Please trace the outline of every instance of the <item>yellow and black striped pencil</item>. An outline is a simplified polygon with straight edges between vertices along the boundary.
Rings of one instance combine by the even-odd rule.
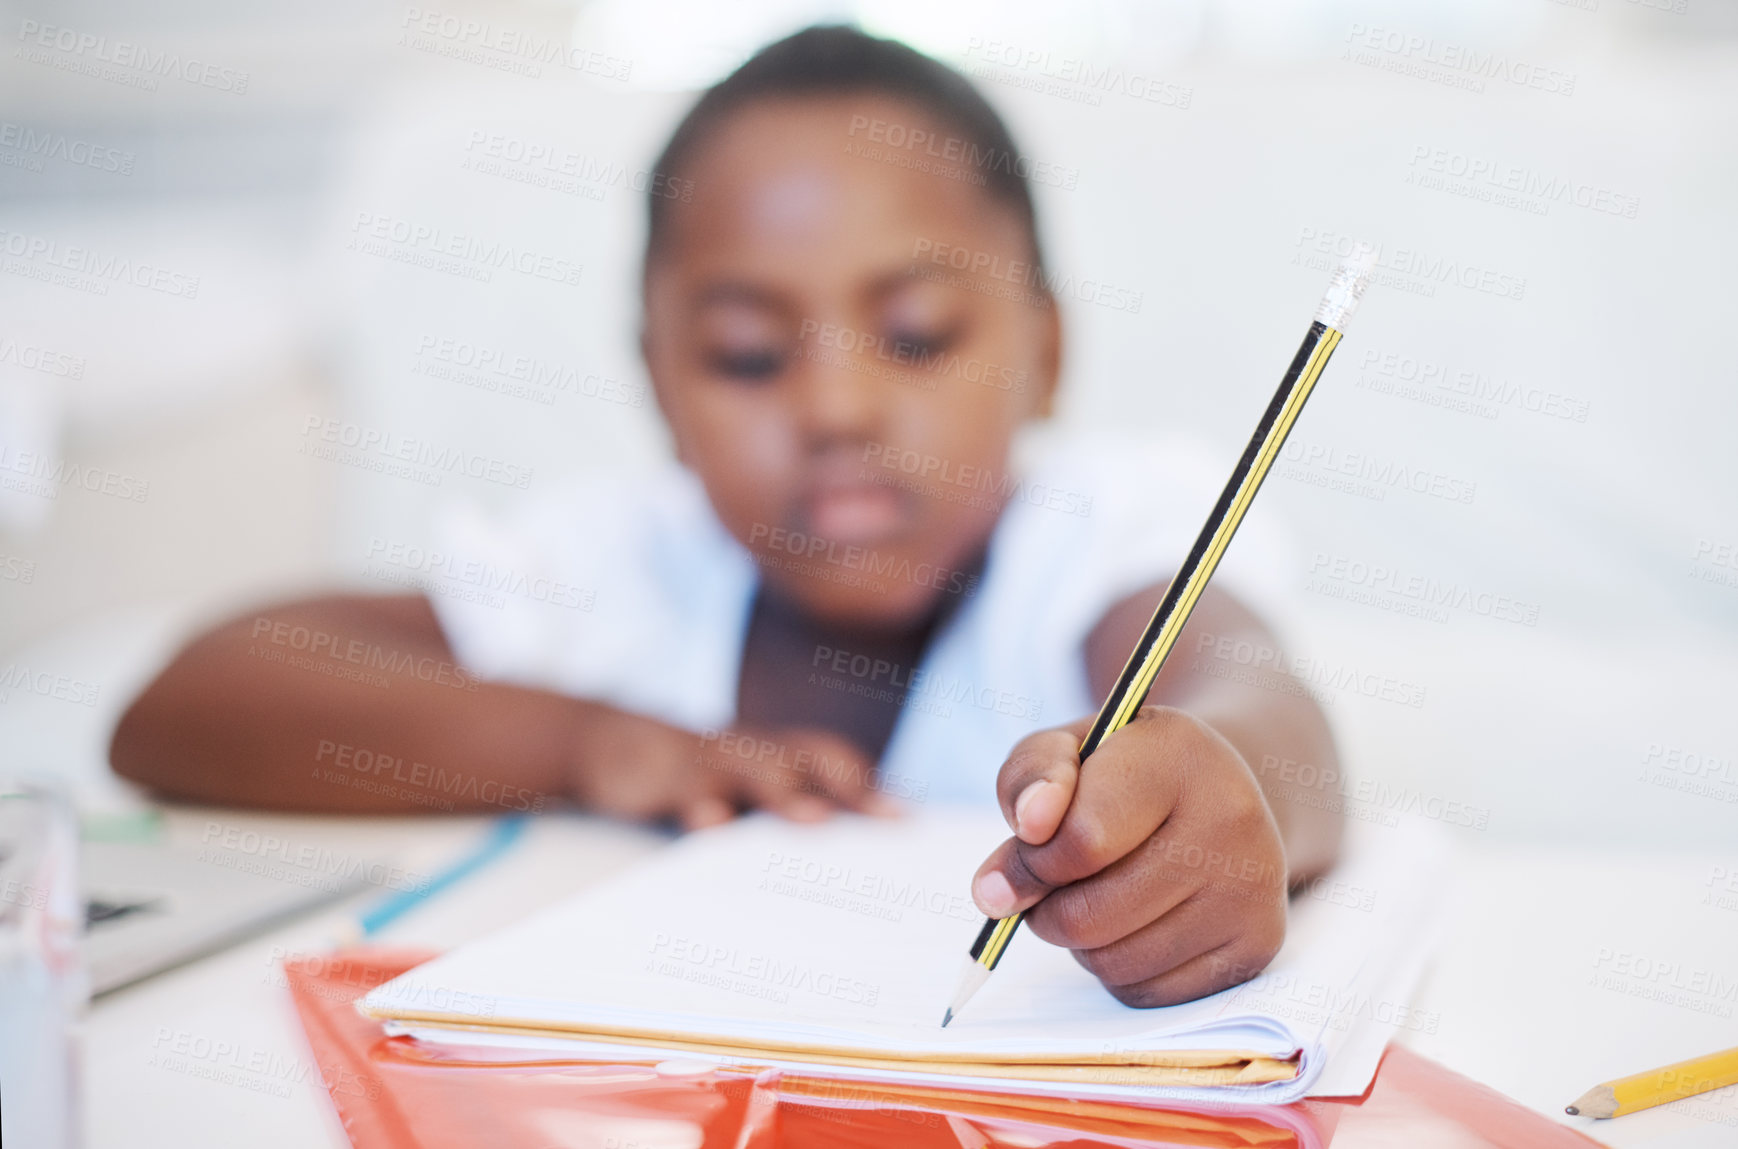
[[[1373,251],[1362,246],[1336,270],[1306,336],[1198,538],[1171,583],[1080,748],[1082,763],[1106,737],[1128,723],[1137,713],[1334,350],[1367,285],[1373,265]],[[968,963],[942,1022],[944,1028],[989,978],[1022,920],[1021,913],[1001,919],[988,919],[970,949]]]

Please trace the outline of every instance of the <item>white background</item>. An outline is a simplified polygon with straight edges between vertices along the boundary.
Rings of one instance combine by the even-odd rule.
[[[1702,969],[1735,952],[1738,911],[1715,875],[1738,873],[1738,566],[1738,512],[1738,285],[1738,10],[1722,0],[1584,0],[1256,3],[1252,0],[1069,5],[548,3],[445,5],[440,13],[553,36],[632,63],[627,82],[544,67],[541,77],[517,76],[401,43],[411,5],[90,2],[4,5],[0,23],[0,132],[28,130],[130,156],[123,174],[0,146],[0,228],[198,277],[191,301],[118,282],[104,296],[43,283],[6,254],[0,272],[0,443],[149,485],[142,502],[64,486],[54,500],[0,489],[0,671],[49,671],[98,688],[94,707],[12,689],[0,706],[4,767],[67,774],[93,808],[132,800],[104,779],[107,729],[139,683],[193,626],[263,599],[341,586],[391,591],[362,573],[372,538],[419,539],[443,499],[504,506],[512,491],[454,476],[435,489],[299,455],[309,417],[336,417],[533,466],[536,488],[582,468],[638,466],[665,448],[652,410],[566,395],[549,407],[414,373],[420,338],[443,334],[635,384],[636,267],[644,204],[617,187],[595,201],[463,169],[473,132],[543,142],[633,170],[647,166],[694,92],[770,38],[817,18],[853,16],[964,67],[984,62],[994,40],[1051,55],[982,83],[1029,156],[1077,174],[1072,189],[1038,189],[1048,259],[1058,271],[1142,293],[1137,315],[1070,302],[1062,430],[1198,437],[1230,465],[1288,359],[1327,277],[1297,261],[1319,235],[1362,236],[1432,265],[1485,269],[1526,283],[1518,300],[1419,275],[1371,290],[1294,441],[1473,486],[1470,503],[1389,487],[1379,501],[1276,472],[1253,514],[1286,524],[1297,546],[1295,611],[1281,622],[1291,656],[1425,687],[1418,709],[1337,692],[1329,708],[1352,769],[1391,802],[1474,810],[1483,828],[1453,830],[1488,859],[1634,858],[1633,873],[1673,875],[1649,905],[1659,928],[1626,926],[1518,957],[1542,986],[1581,985],[1602,947]],[[558,255],[585,265],[573,288],[501,272],[486,286],[345,250],[361,212],[394,216]],[[1435,622],[1310,591],[1310,570],[1338,557],[1537,607],[1531,627],[1454,609]],[[26,56],[30,21],[197,58],[249,77],[240,94],[164,77],[154,92],[57,67],[90,55]],[[1535,197],[1532,211],[1419,184],[1420,158],[1435,153],[1637,203],[1633,218]],[[1515,398],[1474,414],[1374,388],[1386,357],[1474,375]],[[1186,109],[1063,84],[1063,95],[1025,89],[1071,59],[1188,90]],[[1516,1092],[1483,1023],[1462,1011],[1427,1050]],[[1660,1012],[1631,1030],[1666,1033],[1714,1014],[1596,992],[1600,1009]],[[1501,59],[1504,76],[1550,76],[1554,92],[1487,75],[1480,91],[1451,83],[1467,55]],[[22,367],[5,342],[77,357],[77,380]],[[1605,1050],[1528,1103],[1620,1069]],[[1481,942],[1456,965],[1494,979],[1511,964]],[[1492,920],[1525,922],[1530,891],[1509,888]],[[1585,422],[1527,409],[1549,394],[1586,411]]]
[[[1423,271],[1372,291],[1292,443],[1471,489],[1465,503],[1388,486],[1379,500],[1276,473],[1253,514],[1287,523],[1298,550],[1287,653],[1327,672],[1386,676],[1426,690],[1418,709],[1339,692],[1331,709],[1355,771],[1414,799],[1476,807],[1496,838],[1730,845],[1737,819],[1738,568],[1696,557],[1738,547],[1738,360],[1730,344],[1738,265],[1738,16],[1707,0],[1672,13],[1629,0],[1420,3],[1189,3],[1075,6],[863,4],[859,18],[964,66],[1015,58],[981,86],[1008,117],[1025,154],[1067,174],[1073,188],[1038,188],[1049,259],[1059,272],[1141,293],[1138,314],[1070,301],[1063,429],[1196,436],[1230,464],[1292,351],[1326,274],[1296,261],[1325,236],[1364,236]],[[334,417],[535,468],[534,490],[577,468],[633,466],[665,448],[653,410],[567,394],[547,406],[415,373],[419,340],[438,334],[637,385],[635,276],[643,203],[618,185],[594,200],[463,169],[473,132],[563,148],[631,172],[648,165],[696,86],[779,32],[846,9],[644,4],[397,6],[10,5],[0,83],[9,124],[130,156],[121,174],[0,147],[7,232],[152,264],[200,282],[192,300],[116,282],[101,296],[28,278],[9,255],[0,282],[0,338],[80,357],[83,378],[61,379],[0,355],[0,433],[11,457],[34,448],[149,488],[142,502],[63,485],[56,499],[0,490],[0,563],[31,564],[32,582],[0,581],[0,658],[97,684],[104,715],[119,711],[134,680],[64,646],[114,647],[129,624],[210,618],[261,598],[339,585],[394,589],[363,574],[371,539],[418,540],[437,501],[504,502],[513,491],[451,474],[436,488],[300,456],[309,417]],[[484,285],[345,249],[361,212],[519,245],[584,265],[577,287],[499,271]],[[419,10],[550,35],[627,64],[628,81],[545,65],[537,78],[437,55],[402,41]],[[28,20],[199,59],[249,77],[240,94],[165,77],[149,92],[26,58]],[[1335,558],[1538,609],[1531,627],[1456,608],[1425,620],[1304,589]],[[1435,153],[1571,190],[1523,210],[1415,183]],[[1423,363],[1508,396],[1472,414],[1363,386]],[[1165,86],[1166,103],[1064,82],[1062,96],[1015,86],[1061,75],[1075,60]],[[1432,267],[1525,281],[1518,300],[1433,277]],[[0,714],[15,723],[68,705],[14,689]],[[1468,56],[1502,62],[1478,91],[1444,82]],[[32,765],[97,771],[51,738]],[[1575,204],[1594,192],[1636,205],[1633,219]],[[1428,378],[1413,394],[1458,398]],[[1549,401],[1586,421],[1527,409]]]

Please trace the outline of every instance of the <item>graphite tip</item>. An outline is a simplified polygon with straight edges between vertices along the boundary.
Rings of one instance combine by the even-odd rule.
[[[990,970],[977,962],[969,959],[965,961],[959,982],[949,1004],[942,1024],[945,1028],[985,982],[989,976]]]

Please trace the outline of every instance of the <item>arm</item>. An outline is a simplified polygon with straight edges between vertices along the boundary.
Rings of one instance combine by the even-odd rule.
[[[116,773],[167,794],[196,801],[306,811],[407,812],[501,808],[482,799],[485,792],[534,795],[539,808],[566,792],[570,748],[595,716],[586,706],[545,692],[480,682],[456,664],[427,601],[420,596],[350,597],[317,599],[267,608],[217,627],[191,642],[127,710],[112,737],[111,760]]]
[[[723,820],[741,805],[769,806],[795,817],[823,816],[829,803],[858,806],[875,797],[861,789],[862,767],[825,776],[787,776],[768,766],[747,771],[731,756],[740,740],[709,738],[613,707],[544,690],[483,681],[456,664],[428,601],[420,596],[347,596],[310,600],[261,610],[225,624],[191,642],[131,705],[116,728],[109,753],[116,773],[165,794],[195,801],[288,810],[406,813],[539,810],[567,799],[606,813],[638,818],[676,816],[691,827]],[[814,731],[778,733],[781,742],[843,764],[862,758],[841,741]]]

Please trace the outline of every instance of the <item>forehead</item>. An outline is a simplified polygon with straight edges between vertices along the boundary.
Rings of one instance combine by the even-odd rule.
[[[774,273],[817,278],[909,261],[919,241],[973,245],[1010,258],[1027,246],[1014,211],[988,194],[969,158],[973,149],[953,131],[913,104],[874,94],[782,99],[759,100],[731,113],[696,147],[681,173],[694,184],[690,202],[670,201],[660,262],[690,273]]]

